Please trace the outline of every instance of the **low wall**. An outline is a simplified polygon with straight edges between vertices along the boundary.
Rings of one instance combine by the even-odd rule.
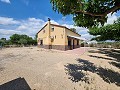
[[[38,47],[47,49],[51,49],[64,50],[62,51],[68,50],[72,50],[73,48],[73,46],[69,47],[71,46],[65,45],[38,45]],[[81,46],[79,45],[75,45],[74,48],[75,50],[75,48],[79,48]]]

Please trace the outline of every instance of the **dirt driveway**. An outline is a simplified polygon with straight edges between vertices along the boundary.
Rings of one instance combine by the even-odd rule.
[[[89,48],[85,49],[83,48],[65,52],[61,51],[53,50],[48,50],[42,49],[35,47],[25,47],[21,48],[9,48],[0,50],[0,90],[120,90],[120,69],[119,65],[120,55],[120,50],[114,50],[112,51],[108,49],[97,49]]]

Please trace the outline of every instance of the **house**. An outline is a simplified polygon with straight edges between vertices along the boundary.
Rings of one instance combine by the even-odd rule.
[[[81,34],[80,36],[79,34],[72,31],[66,27],[64,26],[59,25],[51,24],[50,19],[48,19],[48,23],[37,33],[37,39],[38,47],[44,48],[47,49],[51,49],[66,50],[71,50],[77,48],[81,47],[80,46],[80,38]]]

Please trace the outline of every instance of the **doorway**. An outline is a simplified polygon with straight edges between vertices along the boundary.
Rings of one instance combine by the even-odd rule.
[[[73,41],[73,50],[75,47],[74,42],[74,38]]]
[[[68,47],[71,51],[72,50],[71,39],[68,39]]]

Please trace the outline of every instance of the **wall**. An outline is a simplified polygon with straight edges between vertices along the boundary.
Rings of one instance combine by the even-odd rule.
[[[40,40],[44,39],[43,40],[43,43],[46,44],[48,43],[47,38],[47,33],[48,25],[45,26],[47,27],[42,28],[40,32],[38,34],[38,39],[37,37],[38,45],[40,44]],[[42,32],[45,30],[45,33]]]
[[[56,25],[51,25],[50,29],[50,36],[53,37],[53,41],[51,42],[52,48],[53,49],[61,50],[65,50],[65,28],[64,27],[54,26]],[[54,27],[54,31],[53,32],[51,28]]]
[[[52,45],[65,45],[65,28],[60,27],[56,26],[54,26],[54,30],[53,32],[51,28],[50,32],[51,36],[55,38],[54,39],[52,43]],[[53,25],[50,26],[53,27]]]
[[[38,41],[39,43],[41,39],[42,41],[43,39],[43,45],[40,45],[40,43],[38,45],[42,48],[49,48],[62,50],[66,50],[66,48],[69,49],[68,46],[68,38],[67,37],[68,35],[80,37],[81,36],[77,34],[62,26],[52,24],[51,25],[49,21],[48,24],[44,26],[38,34]],[[75,45],[77,45],[77,40],[75,40],[74,43],[75,47],[79,47]],[[52,31],[52,27],[54,27],[54,31]],[[54,39],[51,41],[50,37]],[[44,32],[45,29],[45,34]]]
[[[66,30],[65,34],[66,32],[65,37],[65,45],[68,45],[68,36],[67,38],[68,35],[73,36],[79,37],[81,36],[73,32],[66,28]],[[77,41],[75,39],[75,45],[77,45]],[[80,41],[79,42],[80,44]]]

